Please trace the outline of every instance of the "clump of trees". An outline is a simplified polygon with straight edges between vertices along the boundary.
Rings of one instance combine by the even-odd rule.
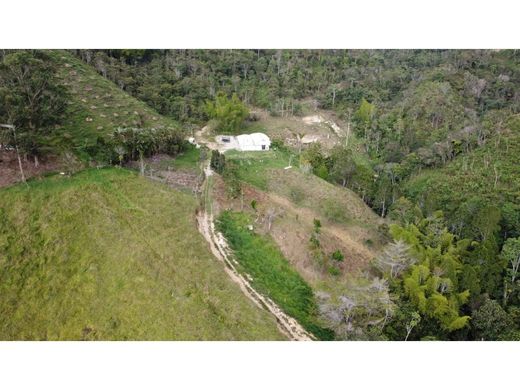
[[[388,283],[385,279],[360,277],[350,280],[341,292],[332,294],[323,292],[317,293],[319,311],[323,320],[335,333],[337,338],[343,340],[386,340],[383,329],[395,310],[395,305],[390,294]]]
[[[90,150],[93,155],[101,160],[105,159],[110,163],[115,163],[120,164],[130,161],[139,161],[141,175],[145,174],[145,166],[144,159],[158,153],[165,153],[174,156],[183,151],[187,147],[187,142],[183,139],[182,135],[177,129],[169,128],[118,128],[109,138],[99,138],[97,144]]]
[[[209,118],[214,120],[216,124],[215,130],[223,133],[234,134],[238,133],[245,120],[249,115],[249,111],[245,105],[240,100],[236,94],[233,94],[229,99],[224,92],[219,92],[213,101],[206,101],[206,111]]]
[[[35,166],[39,165],[39,158],[53,150],[64,141],[60,133],[59,125],[63,121],[67,105],[67,90],[61,85],[56,73],[56,67],[44,51],[37,50],[19,51],[5,55],[0,63],[0,122],[15,127],[3,130],[2,144],[15,148],[27,159],[29,157],[33,158]]]

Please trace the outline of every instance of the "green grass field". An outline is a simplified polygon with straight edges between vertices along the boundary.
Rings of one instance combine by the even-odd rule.
[[[322,327],[316,322],[316,305],[313,292],[311,288],[283,256],[276,244],[266,237],[253,233],[245,227],[251,223],[247,214],[225,211],[218,218],[217,227],[226,238],[239,264],[239,269],[253,277],[252,284],[257,290],[268,296],[282,308],[284,312],[298,320],[306,329],[321,339],[330,339],[334,336],[329,330]]]
[[[285,150],[272,150],[261,152],[243,152],[234,150],[230,150],[225,153],[227,159],[233,161],[238,165],[239,178],[244,181],[257,187],[265,191],[268,189],[269,177],[269,171],[273,169],[282,169],[286,167],[290,164],[294,166],[298,166],[299,162],[297,155]]]
[[[127,169],[86,170],[70,178],[58,175],[0,190],[0,340],[7,340],[254,340],[283,339],[273,318],[250,302],[228,278],[221,266],[211,255],[204,240],[197,231],[195,219],[196,199],[140,177]]]

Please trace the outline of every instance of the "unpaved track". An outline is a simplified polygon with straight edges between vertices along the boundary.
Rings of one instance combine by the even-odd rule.
[[[238,272],[235,266],[236,260],[232,259],[230,250],[225,239],[220,232],[215,231],[214,221],[211,206],[210,185],[208,179],[213,173],[208,163],[204,170],[206,178],[203,187],[203,196],[204,208],[197,214],[198,228],[201,233],[208,243],[212,252],[216,258],[223,262],[226,272],[232,280],[238,285],[245,295],[253,301],[256,305],[269,311],[277,320],[279,328],[290,340],[301,341],[308,341],[316,339],[310,334],[293,318],[287,315],[270,299],[257,292],[251,285],[248,279]]]

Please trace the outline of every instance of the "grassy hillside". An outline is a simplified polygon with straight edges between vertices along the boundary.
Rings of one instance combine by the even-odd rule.
[[[120,89],[117,85],[98,74],[94,68],[86,64],[68,52],[59,50],[52,50],[48,53],[58,66],[58,76],[68,90],[70,95],[69,107],[66,120],[63,124],[63,137],[71,142],[73,147],[80,152],[96,141],[97,137],[111,134],[118,127],[177,127],[176,122],[157,113],[145,103],[131,96]]]
[[[312,174],[302,173],[298,168],[298,156],[284,150],[271,150],[263,153],[253,152],[244,152],[230,151],[226,152],[226,158],[238,164],[238,174],[240,179],[262,190],[267,191],[283,196],[300,206],[314,209],[325,219],[331,222],[360,224],[367,227],[373,228],[377,227],[379,220],[375,214],[353,191],[336,186]],[[292,168],[284,169],[290,164]]]
[[[125,169],[86,170],[72,177],[54,176],[25,186],[19,185],[0,190],[0,340],[81,340],[116,340],[133,339],[145,340],[282,339],[274,320],[251,303],[229,279],[209,251],[203,239],[197,232],[194,215],[197,202],[189,196],[139,177]]]

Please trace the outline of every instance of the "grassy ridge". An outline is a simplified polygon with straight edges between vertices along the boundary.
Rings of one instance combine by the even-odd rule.
[[[271,298],[289,315],[295,318],[309,331],[321,339],[326,340],[332,339],[333,335],[331,331],[320,326],[316,320],[316,305],[312,289],[290,265],[273,242],[264,237],[249,231],[246,227],[250,222],[245,214],[226,211],[221,214],[217,222],[217,227],[224,235],[233,251],[241,269],[253,278],[252,283],[257,289]]]
[[[72,177],[54,176],[41,181],[29,182],[29,187],[19,185],[0,190],[0,340],[80,340],[120,340],[133,339],[146,340],[281,339],[273,318],[253,305],[227,277],[208,251],[205,241],[197,232],[194,217],[196,202],[192,197],[139,177],[125,169],[86,170]]]

